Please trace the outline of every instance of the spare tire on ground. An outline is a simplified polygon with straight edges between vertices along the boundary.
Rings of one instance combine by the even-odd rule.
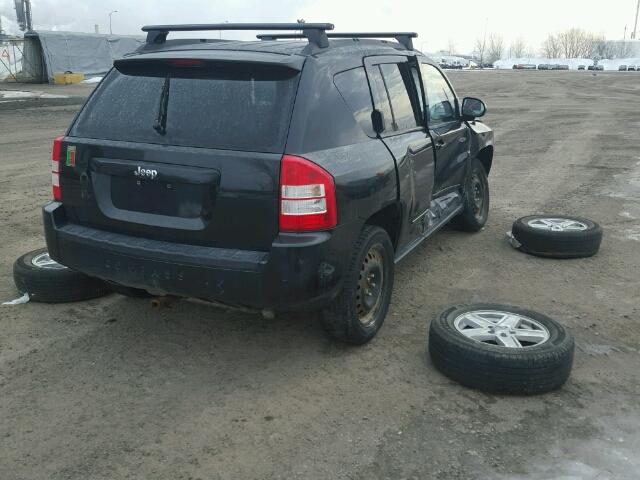
[[[589,257],[598,252],[602,239],[603,233],[601,228],[597,223],[585,218],[562,215],[533,215],[520,218],[515,221],[512,228],[512,244],[522,251],[536,256],[556,258],[572,258]]]
[[[439,314],[431,323],[429,335],[429,352],[433,363],[443,374],[467,387],[494,393],[521,394],[537,394],[557,389],[565,383],[569,376],[573,364],[574,340],[563,326],[545,315],[518,307],[495,304],[476,304],[468,306],[450,308]]]
[[[103,281],[89,277],[81,273],[72,270],[56,262],[49,257],[48,250],[45,248],[32,251],[21,256],[14,262],[13,273],[15,285],[20,293],[28,293],[31,301],[47,303],[60,303],[86,300],[99,297],[111,293]]]

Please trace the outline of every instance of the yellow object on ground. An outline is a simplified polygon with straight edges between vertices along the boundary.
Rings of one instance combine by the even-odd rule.
[[[72,73],[68,72],[66,73],[58,73],[54,74],[54,84],[59,85],[63,85],[79,83],[85,79],[84,74],[80,73]]]

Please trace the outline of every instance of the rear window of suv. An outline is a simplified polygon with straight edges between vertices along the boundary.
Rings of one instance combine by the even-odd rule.
[[[100,139],[235,150],[281,153],[284,149],[298,77],[298,71],[274,67],[222,64],[208,64],[195,68],[173,68],[165,64],[154,66],[141,63],[130,67],[120,67],[121,71],[114,69],[107,76],[79,115],[70,132],[71,136]],[[162,102],[162,93],[168,79],[169,84],[166,111],[166,129],[164,135],[154,129]]]

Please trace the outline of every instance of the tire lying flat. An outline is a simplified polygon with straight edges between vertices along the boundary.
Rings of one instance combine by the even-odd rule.
[[[31,301],[47,303],[60,303],[80,301],[99,297],[111,293],[105,283],[101,281],[72,270],[50,259],[47,248],[32,251],[21,256],[14,262],[13,271],[14,281],[19,293],[28,293]]]
[[[519,245],[517,248],[526,253],[542,257],[559,258],[578,258],[592,256],[598,252],[603,236],[602,228],[595,222],[585,218],[562,215],[532,215],[520,218],[515,221],[512,228],[512,235]]]
[[[433,363],[443,374],[467,387],[494,393],[519,394],[537,394],[557,389],[565,383],[569,376],[573,364],[574,340],[563,326],[545,315],[517,307],[494,304],[477,304],[463,307],[453,307],[439,314],[431,323],[429,335],[429,352]],[[512,334],[513,330],[521,333]]]

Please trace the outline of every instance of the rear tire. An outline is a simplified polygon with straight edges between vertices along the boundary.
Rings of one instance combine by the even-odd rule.
[[[457,229],[470,232],[476,232],[481,230],[487,222],[489,210],[489,188],[487,174],[482,164],[479,159],[475,158],[471,161],[470,170],[465,181],[463,196],[463,209],[460,214],[452,219],[451,224]]]
[[[320,313],[325,328],[332,337],[340,341],[359,345],[370,341],[377,333],[383,323],[388,311],[394,280],[394,250],[388,234],[381,227],[365,225],[354,246],[352,256],[344,278],[342,290],[332,304]]]
[[[47,249],[43,248],[30,252],[19,257],[15,262],[13,268],[13,274],[15,285],[20,293],[28,293],[31,300],[36,302],[51,303],[60,303],[80,301],[91,299],[106,295],[109,291],[104,282],[70,269],[50,259]]]

